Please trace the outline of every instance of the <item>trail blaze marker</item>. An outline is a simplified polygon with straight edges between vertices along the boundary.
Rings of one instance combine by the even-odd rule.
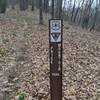
[[[62,46],[63,32],[62,27],[63,29],[63,24],[62,20],[58,19],[51,19],[49,22],[49,46],[50,62],[50,84],[51,96],[51,100],[62,100]]]
[[[50,23],[50,31],[51,35],[50,38],[51,40],[49,41],[54,42],[61,42],[61,20],[51,20]]]
[[[51,33],[61,33],[61,20],[58,20],[54,19],[56,20],[51,20],[50,23],[50,27]]]

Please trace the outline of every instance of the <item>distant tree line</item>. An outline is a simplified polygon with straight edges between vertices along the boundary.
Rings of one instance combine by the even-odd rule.
[[[40,11],[39,16],[39,24],[43,24],[43,12],[47,13],[51,13],[53,11],[49,10],[51,9],[52,2],[53,0],[0,0],[0,13],[5,13],[6,12],[6,8],[9,6],[13,9],[15,9],[15,6],[18,5],[19,5],[20,10],[23,11],[27,10],[29,5],[31,6],[31,10],[34,11],[35,8],[39,9],[39,13]],[[56,8],[52,9],[56,11],[53,13],[57,13],[55,15],[56,19],[58,15],[60,18],[61,14],[60,13],[62,8],[62,0],[54,0],[54,2],[55,7]],[[59,9],[60,7],[61,9]]]
[[[83,28],[90,29],[90,31],[93,30],[100,30],[100,0],[0,0],[0,13],[4,13],[6,12],[6,8],[9,6],[13,9],[15,9],[17,4],[18,5],[19,5],[20,10],[23,11],[27,10],[29,5],[30,7],[31,5],[31,10],[33,11],[36,9],[34,8],[39,9],[39,24],[43,24],[43,14],[45,13],[49,13],[53,16],[51,17],[58,18],[62,18],[67,21],[77,25],[79,25]]]
[[[27,10],[29,5],[30,7],[31,5],[31,10],[34,11],[36,7],[38,10],[39,8],[39,13],[40,11],[39,15],[41,15],[39,17],[40,21],[39,19],[39,24],[43,24],[43,12],[48,13],[49,11],[49,4],[50,0],[0,0],[0,13],[5,13],[8,6],[9,8],[9,6],[13,9],[17,8],[14,6],[19,5],[20,10],[23,11]]]
[[[63,18],[68,21],[72,23],[74,23],[81,26],[83,28],[90,29],[90,31],[95,30],[100,30],[100,0],[64,0],[63,13]]]

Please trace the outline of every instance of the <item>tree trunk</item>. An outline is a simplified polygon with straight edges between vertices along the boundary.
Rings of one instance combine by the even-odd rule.
[[[80,17],[78,23],[79,24],[83,23],[82,22],[83,14],[84,8],[84,4],[85,0],[83,0],[82,4],[81,5],[82,9],[81,7]]]
[[[88,28],[89,20],[89,19],[91,8],[92,5],[94,0],[89,0],[89,2],[88,4],[88,0],[87,0],[87,4],[86,2],[84,13],[82,23],[82,27],[87,29]]]
[[[40,9],[39,7],[40,12],[39,19],[39,24],[41,24],[42,26],[43,22],[43,5],[42,7],[43,3],[42,0],[39,0],[39,5]]]
[[[53,19],[55,14],[54,13],[54,0],[52,0],[52,19]]]
[[[73,20],[73,22],[76,22],[76,19],[80,8],[78,7],[75,13]]]
[[[11,8],[14,9],[15,9],[16,1],[17,0],[10,0],[11,4]]]
[[[96,25],[97,20],[99,12],[98,11],[99,7],[98,0],[96,0],[96,1],[95,14],[94,15],[92,27],[91,26],[90,31],[94,30]]]
[[[24,11],[24,10],[28,9],[28,0],[20,0],[20,10]]]
[[[60,1],[57,0],[56,5],[56,7],[55,18],[61,18],[62,16],[62,4],[63,0],[58,0]]]
[[[7,4],[7,0],[0,0],[0,13],[5,13],[6,11]]]
[[[49,0],[44,0],[44,6],[43,4],[44,7],[43,8],[46,13],[48,12],[49,2]]]
[[[81,8],[80,9],[80,4],[81,2],[79,0],[78,5],[78,6],[75,12],[75,15],[73,17],[73,22],[75,23],[78,16],[79,11]]]
[[[71,21],[73,21],[74,11],[75,13],[75,9],[76,3],[75,5],[76,1],[77,0],[74,0],[74,4],[72,12]]]
[[[34,11],[34,0],[32,0],[32,11]]]

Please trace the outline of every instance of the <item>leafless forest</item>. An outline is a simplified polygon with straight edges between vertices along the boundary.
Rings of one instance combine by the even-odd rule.
[[[63,43],[63,100],[100,100],[100,0],[0,0],[0,100],[50,100],[50,77],[49,54],[49,24],[48,20],[53,17],[63,19],[64,23],[63,34],[64,34]]]

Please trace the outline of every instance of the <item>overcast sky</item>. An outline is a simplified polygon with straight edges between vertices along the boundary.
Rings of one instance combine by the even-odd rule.
[[[68,2],[71,0],[63,0],[63,7],[64,5],[64,1],[66,1],[66,9],[68,5]],[[81,2],[84,0],[76,0],[76,7],[77,7],[79,2],[83,3]],[[96,4],[96,0],[94,0],[92,7],[94,7]],[[72,0],[72,6],[74,4],[74,0]],[[81,7],[81,4],[80,5]]]

